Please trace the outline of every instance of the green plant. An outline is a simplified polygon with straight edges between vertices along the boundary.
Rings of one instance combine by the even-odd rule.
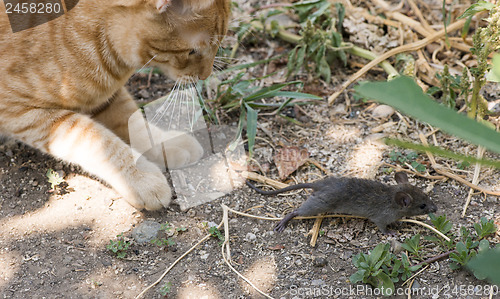
[[[174,238],[162,238],[160,239],[155,239],[151,240],[151,243],[158,246],[163,247],[167,247],[175,245],[177,243],[172,239]]]
[[[224,243],[225,239],[223,235],[219,229],[215,226],[213,226],[209,228],[208,231],[211,235],[219,240],[219,245],[222,245]]]
[[[482,252],[490,248],[490,241],[483,239],[496,232],[496,228],[494,222],[483,217],[482,217],[479,222],[474,224],[475,237],[466,227],[461,227],[460,232],[460,241],[456,243],[455,252],[450,253],[450,267],[453,269],[458,269],[468,264],[470,260],[478,254],[478,252]]]
[[[490,235],[496,232],[496,228],[495,223],[491,220],[486,219],[485,217],[481,217],[480,222],[476,223],[473,225],[476,233],[479,240],[481,240]]]
[[[269,110],[274,109],[274,113],[278,113],[285,107],[296,105],[305,104],[304,102],[296,103],[292,103],[291,100],[321,100],[322,98],[314,95],[298,92],[282,90],[286,88],[299,88],[303,82],[297,81],[276,84],[266,87],[255,86],[257,82],[266,77],[244,79],[247,71],[241,71],[234,76],[218,84],[216,96],[214,100],[207,100],[204,107],[211,119],[216,119],[216,109],[223,109],[228,113],[234,111],[239,111],[238,133],[235,139],[235,143],[238,143],[245,127],[248,141],[248,149],[251,157],[253,151],[257,129],[258,117],[259,110]],[[264,103],[262,100],[271,98],[282,98],[281,102],[273,103]]]
[[[418,234],[410,238],[406,239],[402,245],[402,247],[410,253],[412,254],[419,259],[421,259],[421,255],[420,251],[422,248],[420,244],[420,234]]]
[[[117,239],[116,241],[110,240],[110,245],[109,243],[106,247],[109,251],[113,252],[116,256],[118,258],[122,259],[126,257],[128,248],[131,244],[131,242],[126,240],[125,239],[122,232],[122,234],[116,235]]]
[[[407,154],[404,153],[400,151],[396,151],[394,150],[389,153],[389,158],[394,162],[398,162],[402,164],[404,164],[409,163],[416,171],[421,172],[425,172],[427,167],[416,160],[418,157],[418,153],[414,151],[412,151]]]
[[[439,231],[451,239],[448,241],[436,236],[425,236],[426,240],[434,242],[440,245],[443,250],[448,251],[455,247],[454,238],[456,237],[450,232],[453,227],[449,220],[447,219],[446,215],[442,215],[437,217],[431,213],[429,216],[434,227]]]
[[[52,169],[48,169],[46,175],[46,176],[48,179],[48,181],[51,185],[51,189],[55,190],[55,188],[59,185],[64,182],[64,178],[60,177],[59,173],[56,172]]]
[[[463,169],[461,170],[468,168],[470,165],[470,163],[466,161],[461,161],[457,163],[457,168],[459,169]]]
[[[442,73],[436,74],[436,78],[440,81],[440,86],[435,86],[428,89],[426,93],[431,96],[436,96],[440,91],[440,95],[439,100],[450,108],[455,108],[457,99],[459,94],[468,93],[469,88],[468,87],[469,83],[467,73],[463,76],[456,75],[454,76],[449,73],[448,65],[445,65]]]
[[[162,296],[166,297],[172,290],[172,284],[171,282],[167,282],[160,288],[159,292]]]
[[[330,67],[335,59],[340,59],[344,65],[347,63],[341,32],[341,26],[345,13],[344,7],[340,4],[336,5],[335,9],[337,12],[337,21],[332,16],[333,9],[331,2],[326,0],[315,0],[296,3],[290,7],[298,17],[301,27],[301,38],[297,45],[290,53],[288,59],[288,76],[294,73],[304,67],[308,72],[317,74],[321,77],[328,83],[331,81],[331,71]],[[311,63],[314,67],[312,69],[308,68]]]
[[[386,244],[380,243],[368,254],[360,253],[353,257],[352,262],[359,270],[350,276],[351,283],[356,283],[362,281],[363,283],[367,283],[381,290],[386,295],[390,295],[394,293],[395,288],[392,280],[384,270],[391,266],[391,263],[394,256],[389,253],[390,244]]]
[[[467,265],[467,268],[479,279],[488,279],[492,284],[500,285],[500,274],[498,270],[500,267],[500,247],[498,246],[494,249],[490,249],[480,250],[478,254],[473,258],[470,261]]]
[[[167,248],[176,244],[176,243],[173,238],[173,236],[181,232],[183,232],[187,230],[188,229],[184,227],[174,228],[174,226],[168,222],[161,224],[160,230],[164,232],[165,233],[167,237],[166,238],[154,239],[150,242],[153,244],[161,247],[165,247]]]

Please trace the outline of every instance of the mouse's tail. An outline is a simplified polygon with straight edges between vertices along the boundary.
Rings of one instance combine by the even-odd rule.
[[[308,188],[312,188],[314,187],[314,183],[304,183],[293,185],[280,189],[269,191],[263,190],[259,188],[254,185],[248,180],[246,180],[246,184],[251,188],[257,192],[264,195],[274,195],[289,191],[300,189]]]

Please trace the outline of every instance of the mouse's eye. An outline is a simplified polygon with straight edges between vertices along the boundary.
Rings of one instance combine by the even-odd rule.
[[[190,49],[189,55],[193,55],[197,53],[198,52],[194,49],[192,49],[191,51]]]
[[[426,208],[426,204],[424,204],[426,203],[422,204],[418,207],[421,209],[425,209]]]

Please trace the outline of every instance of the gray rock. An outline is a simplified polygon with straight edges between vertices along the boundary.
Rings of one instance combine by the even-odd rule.
[[[251,242],[255,240],[256,239],[256,235],[252,233],[247,233],[245,240],[246,238],[246,240]]]
[[[314,286],[320,286],[325,284],[325,282],[323,280],[319,279],[315,280],[312,280],[311,285]]]
[[[135,227],[132,232],[132,236],[135,241],[140,244],[146,243],[151,241],[154,239],[158,238],[160,233],[161,233],[161,224],[153,221],[144,221],[144,222]]]

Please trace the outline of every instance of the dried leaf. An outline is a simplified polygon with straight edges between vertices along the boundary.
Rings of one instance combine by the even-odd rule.
[[[279,173],[279,177],[283,180],[305,163],[309,157],[309,154],[307,150],[295,146],[293,147],[285,147],[278,149],[274,157],[274,161],[277,167]]]
[[[277,245],[268,247],[269,251],[270,250],[276,251],[285,249],[285,246],[280,244]]]

